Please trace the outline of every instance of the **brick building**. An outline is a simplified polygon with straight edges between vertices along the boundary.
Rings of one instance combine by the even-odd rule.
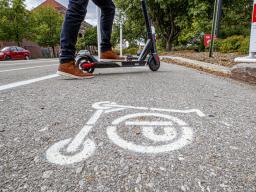
[[[49,7],[53,8],[64,16],[67,10],[67,8],[63,5],[55,0],[47,0],[45,1],[41,4],[32,10],[36,10],[44,7]],[[79,32],[82,36],[85,33],[86,29],[86,28],[93,27],[91,25],[84,21],[81,25],[80,32]]]
[[[67,10],[67,8],[63,5],[54,0],[47,0],[45,1],[35,8],[32,10],[36,10],[44,7],[49,7],[53,8],[63,15],[64,16]]]
[[[51,57],[53,56],[51,48],[45,48],[41,47],[36,43],[30,41],[24,40],[22,43],[22,47],[30,51],[33,59],[34,58]],[[67,10],[67,9],[65,6],[58,2],[54,0],[45,0],[45,1],[31,11],[36,10],[45,7],[51,7],[53,8],[64,16]],[[0,41],[0,48],[8,46],[15,46],[16,44],[17,43],[13,42]],[[80,32],[78,33],[83,34],[86,30],[86,28],[91,27],[91,25],[84,21],[81,26]],[[59,49],[57,46],[56,48],[56,52],[57,54]]]

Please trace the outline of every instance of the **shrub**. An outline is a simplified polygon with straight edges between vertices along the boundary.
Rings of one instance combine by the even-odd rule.
[[[221,39],[217,39],[215,40],[214,41],[214,49],[218,51],[220,51],[220,49],[222,45],[223,40]]]
[[[124,49],[123,52],[124,54],[129,55],[136,55],[138,50],[138,48],[126,48],[128,49]]]
[[[241,53],[246,54],[249,52],[250,41],[250,37],[249,36],[245,38],[244,41],[242,41],[239,49],[237,50]]]
[[[224,40],[220,40],[216,41],[216,46],[219,50],[220,52],[225,53],[236,52],[241,51],[245,51],[246,48],[245,47],[247,46],[246,37],[242,36],[232,36],[230,37],[229,37]]]

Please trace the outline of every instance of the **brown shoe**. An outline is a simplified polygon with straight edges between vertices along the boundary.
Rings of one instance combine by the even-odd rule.
[[[61,64],[60,64],[58,69],[57,74],[60,74],[59,75],[68,77],[78,79],[89,79],[94,77],[93,74],[89,73],[85,73],[76,66],[75,67],[75,62],[73,61],[67,63]]]
[[[116,60],[125,60],[125,58],[124,57],[120,57],[115,53],[111,50],[108,51],[106,51],[101,53],[101,57],[99,58],[103,59]]]

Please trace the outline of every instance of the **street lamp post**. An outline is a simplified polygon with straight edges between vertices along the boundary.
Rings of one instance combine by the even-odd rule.
[[[124,20],[123,15],[129,10],[132,5],[130,5],[124,12],[120,11],[120,24],[119,22],[120,26],[120,55],[122,58],[123,54],[123,24]]]
[[[120,57],[124,56],[123,55],[123,20],[122,13],[119,14],[121,14],[120,19]]]
[[[101,51],[100,47],[101,43],[101,9],[97,7],[96,6],[97,18],[97,34],[98,48],[98,57],[100,60]]]
[[[97,7],[96,9],[97,13],[97,29],[98,45],[98,56],[100,59],[101,49],[100,51],[101,37],[101,12],[100,8]],[[124,14],[129,10],[132,5],[131,5],[123,12],[120,11],[120,24],[119,22],[120,26],[120,55],[122,58],[123,52],[123,14]]]

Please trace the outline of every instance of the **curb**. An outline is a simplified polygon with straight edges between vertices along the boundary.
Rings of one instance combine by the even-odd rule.
[[[206,72],[220,76],[229,77],[231,77],[231,70],[230,68],[214,64],[204,62],[195,60],[193,60],[181,57],[171,56],[161,56],[160,58],[164,61],[168,62],[169,63],[174,63],[178,65],[184,66],[196,69],[202,71]]]
[[[242,63],[235,65],[231,70],[231,78],[238,80],[244,81],[249,83],[256,84],[256,63]]]

